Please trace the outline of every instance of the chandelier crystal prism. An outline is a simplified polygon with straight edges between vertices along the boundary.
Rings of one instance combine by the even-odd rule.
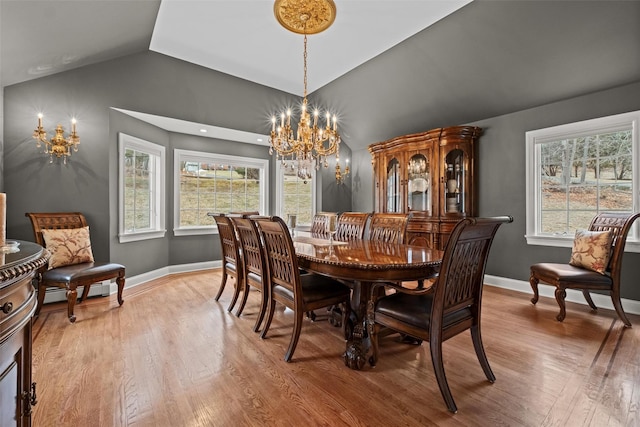
[[[279,23],[285,28],[295,33],[304,34],[304,90],[300,116],[296,130],[291,126],[292,112],[288,109],[280,114],[279,119],[274,115],[271,120],[272,126],[270,137],[270,154],[274,155],[285,163],[288,159],[293,161],[291,167],[296,169],[297,175],[305,181],[311,178],[314,167],[317,171],[321,165],[328,168],[328,156],[336,155],[336,165],[339,160],[339,150],[341,139],[337,129],[337,116],[326,111],[321,119],[320,111],[316,109],[310,115],[307,97],[307,35],[321,32],[328,28],[335,19],[336,8],[333,0],[276,0],[274,6],[274,13]]]

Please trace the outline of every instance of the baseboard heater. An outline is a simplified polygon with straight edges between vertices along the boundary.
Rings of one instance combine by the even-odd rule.
[[[61,288],[47,288],[45,295],[44,303],[49,303],[67,300],[66,294],[66,290]],[[109,279],[104,281],[92,284],[88,297],[99,296],[110,296],[110,283]],[[81,296],[84,289],[84,287],[78,287],[78,299]]]

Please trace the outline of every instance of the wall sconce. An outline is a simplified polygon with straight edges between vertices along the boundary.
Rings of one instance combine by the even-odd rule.
[[[346,163],[344,174],[341,170],[341,168],[339,162],[339,158],[336,158],[335,177],[336,181],[339,185],[344,183],[344,179],[349,175],[350,171],[349,163],[349,159],[346,159],[345,163]]]
[[[63,163],[67,164],[67,157],[71,156],[71,148],[75,152],[77,152],[80,139],[76,131],[76,120],[74,117],[71,122],[71,132],[66,139],[64,135],[64,128],[59,123],[55,130],[55,135],[49,140],[47,139],[47,135],[42,125],[43,114],[38,114],[38,126],[34,131],[32,136],[37,142],[37,147],[40,148],[44,142],[45,149],[44,153],[50,156],[50,163],[53,163],[53,158],[54,154],[58,158],[63,157]]]

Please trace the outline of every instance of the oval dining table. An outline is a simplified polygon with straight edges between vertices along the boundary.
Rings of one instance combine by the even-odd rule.
[[[356,320],[347,319],[347,345],[343,357],[346,365],[352,369],[362,369],[366,362],[370,347],[371,324],[367,316],[367,309],[372,300],[372,288],[375,283],[394,282],[408,282],[428,279],[437,276],[441,262],[443,252],[439,250],[406,244],[398,244],[378,241],[362,240],[344,242],[321,238],[297,235],[293,239],[298,261],[299,267],[310,272],[327,276],[343,281],[352,287],[351,308]]]

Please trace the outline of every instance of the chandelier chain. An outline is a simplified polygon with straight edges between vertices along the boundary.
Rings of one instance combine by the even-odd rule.
[[[304,78],[304,89],[303,98],[305,98],[306,100],[307,94],[307,36],[305,32],[304,37],[304,56],[303,54],[304,64],[303,70]]]

